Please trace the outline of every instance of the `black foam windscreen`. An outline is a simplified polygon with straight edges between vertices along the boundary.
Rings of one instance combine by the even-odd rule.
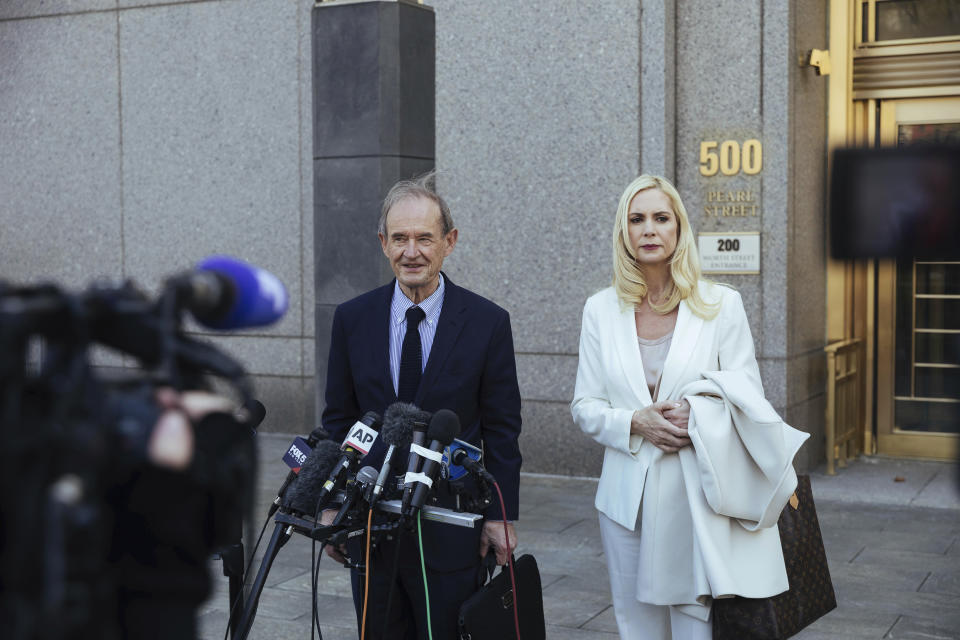
[[[441,443],[445,446],[450,444],[460,434],[460,422],[458,416],[453,411],[446,409],[441,409],[434,413],[430,421],[426,437],[430,440],[435,440]]]
[[[398,402],[389,406],[384,413],[383,425],[380,434],[385,444],[403,447],[410,444],[412,437],[415,422],[428,423],[431,415],[412,404]]]
[[[297,478],[287,491],[287,506],[301,513],[313,515],[316,509],[318,499],[324,483],[341,457],[340,447],[331,440],[323,440],[310,452],[303,464]]]

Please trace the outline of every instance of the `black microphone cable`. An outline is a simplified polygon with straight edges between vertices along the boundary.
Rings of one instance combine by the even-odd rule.
[[[330,526],[335,527],[340,524],[346,518],[358,499],[362,501],[367,492],[376,482],[378,475],[377,470],[370,466],[364,466],[356,474],[351,485],[346,489],[342,506],[334,518]],[[318,557],[318,553],[316,549],[316,539],[313,539],[312,563],[311,567],[312,579],[312,629],[314,625],[318,634],[322,640],[317,604],[320,562],[323,556]],[[329,542],[329,538],[321,543],[320,552],[324,549]],[[372,511],[368,506],[368,537],[369,535],[369,524]],[[310,636],[313,637],[313,630]]]
[[[317,598],[320,562],[322,559],[322,554],[328,542],[325,539],[321,544],[318,551],[316,544],[318,542],[313,538],[311,548],[311,567],[312,581],[311,606],[312,610],[311,615],[311,640],[314,638],[314,629],[316,632],[319,640],[323,640],[318,613]]]
[[[382,637],[389,637],[389,619],[395,587],[395,583],[398,575],[398,565],[400,554],[401,541],[404,529],[402,515],[401,517],[401,524],[396,531],[396,537],[394,553],[389,584],[387,603],[384,616],[384,627]],[[368,556],[367,565],[370,564]]]
[[[263,538],[266,529],[272,516],[268,515],[265,519],[262,527],[253,549],[249,556],[245,567],[251,567],[255,556]],[[238,605],[242,603],[244,590],[241,590],[231,605],[228,614],[228,622],[224,634],[224,640],[227,640],[230,629],[230,622],[235,614]],[[245,568],[244,575],[244,588],[249,586],[248,580],[250,576],[249,572]]]

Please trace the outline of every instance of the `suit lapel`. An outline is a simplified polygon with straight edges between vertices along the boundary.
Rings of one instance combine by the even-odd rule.
[[[682,376],[689,357],[699,337],[704,321],[698,316],[694,315],[685,301],[681,301],[679,305],[678,316],[671,344],[665,359],[658,395],[659,400],[665,400],[672,397]]]
[[[617,355],[626,380],[631,390],[645,407],[653,402],[647,385],[637,339],[636,327],[633,307],[621,305],[617,297],[613,296],[612,316],[614,324],[613,331]]]
[[[368,321],[373,325],[360,335],[369,336],[368,345],[369,361],[375,369],[377,377],[384,388],[391,391],[396,401],[396,392],[393,387],[389,356],[389,339],[391,328],[390,309],[391,311],[393,293],[396,281],[392,280],[390,284],[381,288],[374,307]]]
[[[424,370],[414,403],[420,405],[426,390],[433,387],[464,326],[466,320],[467,308],[460,288],[453,284],[447,276],[443,274],[445,281],[445,292],[437,329],[426,366]]]

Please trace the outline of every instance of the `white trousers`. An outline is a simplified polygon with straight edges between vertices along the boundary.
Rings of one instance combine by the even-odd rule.
[[[603,514],[599,513],[600,528],[609,574],[615,616],[621,640],[712,640],[712,624],[710,620],[704,621],[682,612],[678,607],[667,605],[654,605],[641,602],[636,599],[640,558],[640,531],[629,531]]]

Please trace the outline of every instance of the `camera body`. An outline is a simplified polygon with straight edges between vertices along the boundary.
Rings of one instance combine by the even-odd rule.
[[[97,285],[75,294],[51,285],[14,287],[0,283],[0,498],[0,627],[9,639],[139,637],[146,631],[184,638],[193,633],[195,608],[207,597],[210,586],[206,565],[213,549],[239,540],[244,516],[249,515],[255,476],[253,430],[230,413],[212,413],[193,425],[193,456],[185,469],[164,468],[151,462],[148,450],[162,411],[157,401],[157,389],[206,390],[208,376],[223,378],[243,402],[251,397],[243,368],[224,352],[184,335],[176,293],[166,288],[154,302],[128,283],[117,286]],[[136,358],[141,367],[113,375],[93,365],[91,351],[100,344]]]
[[[830,244],[832,256],[836,259],[914,258],[933,260],[955,260],[960,258],[960,146],[918,145],[898,148],[863,148],[839,149],[834,152],[831,176],[830,211]]]

